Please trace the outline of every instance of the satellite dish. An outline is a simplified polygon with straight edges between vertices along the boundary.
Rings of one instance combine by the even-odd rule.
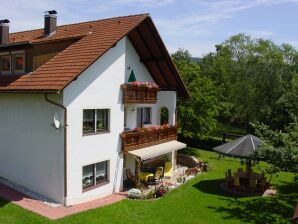
[[[56,112],[55,111],[54,118],[54,123],[52,124],[55,129],[56,127],[56,130],[60,129],[61,127],[60,117],[58,113]]]
[[[54,115],[54,124],[56,129],[59,129],[60,128],[60,124],[59,115],[60,114],[56,113]]]

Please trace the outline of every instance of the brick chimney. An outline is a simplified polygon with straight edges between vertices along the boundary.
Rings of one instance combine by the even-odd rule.
[[[5,20],[0,20],[0,45],[3,45],[8,43],[9,41],[9,25],[10,21],[7,19],[3,19]]]
[[[50,36],[56,32],[57,22],[57,15],[56,17],[57,12],[54,10],[49,10],[51,11],[46,11],[44,17],[44,35],[45,37],[49,37]]]

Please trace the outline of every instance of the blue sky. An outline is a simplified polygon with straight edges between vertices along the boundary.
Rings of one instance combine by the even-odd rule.
[[[43,12],[47,10],[56,9],[58,12],[58,23],[59,25],[123,15],[146,13],[150,13],[169,51],[172,53],[180,47],[189,50],[193,56],[202,56],[207,53],[214,50],[214,45],[222,42],[230,36],[240,32],[246,33],[258,38],[267,38],[272,40],[279,44],[284,42],[289,43],[298,48],[298,0],[183,0],[111,0],[107,1],[97,0],[10,0],[1,2],[0,14],[3,19],[8,18],[11,22],[11,31],[19,31],[43,27]]]

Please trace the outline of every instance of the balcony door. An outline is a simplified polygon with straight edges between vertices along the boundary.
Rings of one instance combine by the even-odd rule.
[[[140,128],[147,124],[151,124],[152,123],[151,120],[151,107],[143,107],[141,108],[137,108],[137,127]]]

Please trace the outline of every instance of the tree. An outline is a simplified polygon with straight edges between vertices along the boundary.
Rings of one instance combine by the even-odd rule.
[[[181,128],[181,132],[184,137],[201,137],[207,134],[215,128],[216,124],[216,119],[218,115],[218,93],[216,89],[212,80],[206,77],[202,77],[199,65],[196,63],[191,62],[191,56],[188,51],[182,50],[184,49],[180,49],[172,55],[174,61],[190,94],[190,99],[185,101],[186,100],[178,100],[178,116],[179,124]]]
[[[263,144],[260,147],[255,156],[264,158],[268,163],[272,164],[273,170],[278,171],[292,172],[298,174],[298,128],[297,117],[295,122],[286,127],[284,131],[276,130],[272,130],[266,125],[259,123],[253,124],[256,130],[256,134],[263,140]]]
[[[298,54],[296,49],[289,45],[285,44],[278,46],[269,40],[263,39],[254,39],[244,34],[239,34],[231,37],[223,43],[216,46],[216,53],[210,53],[203,58],[201,66],[202,70],[202,75],[213,80],[220,93],[220,119],[225,121],[236,122],[243,125],[250,131],[250,122],[261,121],[273,128],[282,128],[291,122],[291,113],[294,108],[288,108],[290,103],[286,99],[289,94],[296,98],[297,93],[293,92],[295,77],[298,72]],[[280,111],[281,106],[290,110]]]

